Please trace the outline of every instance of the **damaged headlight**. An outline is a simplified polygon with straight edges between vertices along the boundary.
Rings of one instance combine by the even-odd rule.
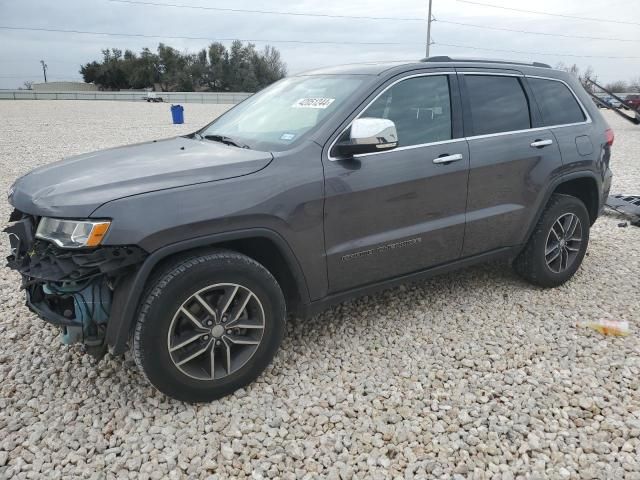
[[[99,245],[107,232],[111,222],[103,220],[94,221],[90,220],[67,220],[45,217],[43,217],[40,221],[36,231],[36,237],[45,240],[47,240],[62,248],[73,248],[94,247]]]

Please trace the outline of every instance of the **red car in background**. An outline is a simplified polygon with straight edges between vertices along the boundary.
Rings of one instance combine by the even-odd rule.
[[[628,95],[625,99],[625,103],[632,108],[636,110],[640,110],[640,94],[635,94],[631,95]]]

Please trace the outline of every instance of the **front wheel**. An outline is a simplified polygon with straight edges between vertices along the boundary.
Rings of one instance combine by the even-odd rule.
[[[531,283],[547,288],[559,286],[567,281],[573,276],[580,266],[587,249],[589,238],[590,219],[586,207],[582,201],[575,197],[567,195],[553,194],[526,246],[514,262],[514,267],[517,273]]]
[[[278,283],[268,270],[250,258],[234,252],[218,251],[188,259],[168,269],[149,292],[141,307],[134,334],[133,345],[136,361],[150,383],[160,391],[176,399],[192,402],[210,401],[229,394],[255,380],[271,361],[284,336],[286,311],[284,297]]]

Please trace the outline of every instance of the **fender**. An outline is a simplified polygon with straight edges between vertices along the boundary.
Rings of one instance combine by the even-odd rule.
[[[532,222],[527,230],[527,233],[525,237],[525,241],[519,250],[522,250],[531,236],[551,196],[559,185],[565,182],[579,178],[590,178],[595,181],[599,192],[600,191],[602,182],[593,171],[587,170],[583,170],[575,172],[562,175],[552,180],[545,191],[542,201],[540,204]],[[600,203],[600,198],[597,199]]]
[[[121,281],[115,290],[112,309],[106,332],[105,342],[111,355],[120,355],[126,351],[131,329],[135,321],[135,316],[147,281],[155,266],[161,261],[172,255],[197,248],[212,246],[218,243],[241,239],[261,237],[273,241],[283,255],[294,278],[301,297],[302,304],[308,304],[310,299],[305,277],[297,259],[285,239],[272,230],[261,228],[255,228],[208,235],[171,244],[154,251],[145,260],[138,270]]]

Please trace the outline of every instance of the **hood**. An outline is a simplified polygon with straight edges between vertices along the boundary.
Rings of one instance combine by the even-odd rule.
[[[211,141],[179,137],[169,139],[113,148],[76,156],[38,168],[16,181],[10,201],[20,211],[35,215],[65,217],[87,217],[97,208],[106,202],[137,194],[242,176],[255,172],[267,166],[273,158],[271,153],[239,148]]]

